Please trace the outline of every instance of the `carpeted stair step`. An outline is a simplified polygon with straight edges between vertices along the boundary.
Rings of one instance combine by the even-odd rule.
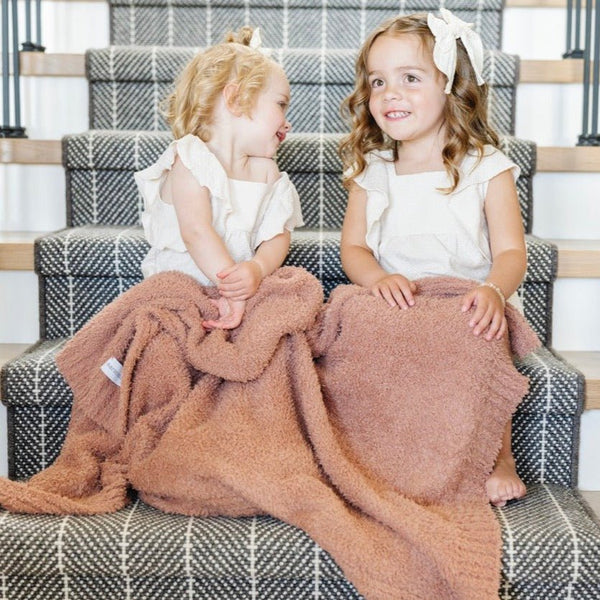
[[[66,172],[67,204],[67,225],[72,226],[91,224],[116,225],[138,225],[142,205],[132,173],[144,168],[156,161],[172,139],[169,132],[124,132],[93,130],[84,133],[65,136],[63,140],[63,162]],[[281,171],[286,171],[297,187],[301,202],[306,228],[337,229],[341,227],[348,194],[341,185],[342,165],[337,151],[342,135],[337,134],[291,133],[278,150],[278,163]],[[522,169],[517,185],[524,227],[530,233],[532,222],[532,179],[536,169],[536,148],[535,143],[507,136],[502,139],[502,150]]]
[[[582,410],[583,378],[579,372],[546,348],[541,348],[524,359],[514,362],[519,371],[530,378],[530,391],[519,407],[514,418],[513,447],[520,473],[528,483],[547,482],[570,486],[575,485],[577,474],[576,462],[579,432],[579,418]],[[56,367],[55,357],[69,338],[42,341],[5,365],[2,371],[2,401],[7,407],[9,419],[9,467],[11,476],[18,479],[27,478],[49,465],[60,451],[70,416],[72,393]]]
[[[177,48],[112,46],[105,49],[91,49],[86,52],[86,74],[89,84],[90,107],[89,112],[89,125],[91,129],[127,130],[167,130],[168,126],[161,115],[160,104],[173,87],[173,82],[184,66],[197,52],[198,48],[175,47]],[[272,57],[284,67],[290,82],[292,99],[288,115],[295,132],[339,133],[349,129],[342,119],[340,112],[341,101],[351,92],[355,80],[354,65],[356,49],[328,49],[324,53],[318,48],[284,48],[273,50]],[[502,134],[512,135],[514,131],[515,96],[519,75],[519,57],[496,50],[485,50],[483,77],[490,86],[488,106],[491,124]]]
[[[366,34],[382,21],[401,12],[406,13],[435,11],[443,5],[465,21],[473,22],[487,47],[500,48],[501,36],[503,0],[479,0],[476,4],[471,0],[403,0],[371,0],[367,3],[362,0],[291,0],[287,2],[270,2],[262,0],[248,0],[242,3],[238,0],[151,0],[110,0],[111,29],[111,44],[159,46],[188,46],[209,45],[220,41],[225,33],[245,25],[260,26],[264,45],[271,47],[325,47],[329,49],[357,47]]]
[[[212,600],[231,600],[235,598],[294,599],[307,600],[311,598],[357,600],[362,598],[329,555],[299,529],[268,516],[233,518],[220,517],[200,518],[164,513],[136,500],[130,506],[112,514],[85,516],[20,515],[0,512],[0,542],[4,550],[0,558],[4,589],[13,600],[53,600],[64,597],[91,600],[112,600],[116,598],[134,598],[138,600],[161,600],[168,598],[203,597]],[[567,598],[594,599],[594,590],[600,589],[600,528],[577,491],[550,484],[531,485],[526,499],[495,511],[502,530],[503,554],[499,599],[533,600]],[[55,561],[48,561],[48,555],[58,547],[62,550]],[[40,565],[44,565],[44,575],[40,578]]]
[[[569,486],[574,485],[577,477],[576,463],[579,432],[579,418],[582,410],[583,376],[562,359],[546,348],[541,348],[524,359],[514,361],[518,370],[530,378],[529,392],[519,407],[514,419],[513,447],[520,472],[527,482],[548,482]],[[2,402],[7,406],[9,418],[9,459],[11,476],[20,479],[29,477],[50,464],[59,452],[65,435],[71,409],[72,397],[71,391],[56,368],[55,357],[69,338],[42,341],[5,365],[2,371]]]
[[[140,265],[149,248],[140,227],[106,226],[94,226],[90,225],[62,230],[37,239],[35,243],[35,262],[40,284],[40,329],[42,338],[54,338],[73,335],[83,324],[103,307],[142,278]],[[543,343],[548,344],[551,337],[551,312],[552,284],[556,276],[557,251],[555,246],[528,234],[527,238],[528,268],[521,292],[526,316]],[[339,255],[340,231],[308,229],[293,232],[287,264],[304,267],[321,280],[327,294],[338,284],[347,282],[341,266]]]

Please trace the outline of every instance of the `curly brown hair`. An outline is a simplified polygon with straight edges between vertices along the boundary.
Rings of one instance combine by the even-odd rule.
[[[391,139],[382,132],[369,110],[370,89],[367,64],[370,49],[377,38],[383,35],[397,37],[406,34],[412,34],[418,36],[425,48],[432,53],[435,39],[427,23],[427,13],[389,18],[371,33],[359,51],[355,67],[355,86],[352,92],[344,101],[341,108],[342,116],[351,124],[351,132],[341,140],[339,152],[344,168],[343,184],[348,187],[353,179],[362,173],[366,167],[365,155],[374,150],[393,150],[394,161],[398,158],[398,148],[401,142]],[[442,154],[443,163],[452,185],[443,191],[449,194],[456,189],[460,178],[459,166],[468,151],[474,148],[481,159],[484,144],[499,145],[498,135],[488,123],[487,108],[488,88],[486,84],[478,86],[471,62],[461,41],[457,39],[457,65],[451,92],[447,97],[444,113],[446,128],[446,139]]]
[[[275,63],[259,51],[248,46],[253,33],[253,28],[245,26],[235,33],[230,32],[225,36],[224,41],[197,54],[186,66],[177,79],[174,90],[161,104],[162,111],[176,139],[191,133],[206,142],[210,140],[214,109],[221,94],[226,85],[232,82],[237,86],[236,102],[243,113],[249,116],[256,103],[257,96],[264,87]]]

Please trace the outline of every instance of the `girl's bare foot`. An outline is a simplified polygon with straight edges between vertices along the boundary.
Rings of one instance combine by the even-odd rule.
[[[519,477],[516,471],[515,463],[513,458],[498,457],[496,464],[491,474],[486,483],[486,490],[489,501],[495,506],[500,507],[505,506],[508,500],[524,497],[526,493],[526,486]]]

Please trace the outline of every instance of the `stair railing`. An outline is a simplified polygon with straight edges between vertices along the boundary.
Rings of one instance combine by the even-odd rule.
[[[583,58],[584,54],[584,50],[580,47],[581,43],[581,35],[582,5],[582,0],[567,0],[567,25],[566,48],[563,58]]]
[[[25,128],[21,123],[20,57],[19,46],[19,21],[18,0],[2,0],[1,17],[2,39],[2,125],[0,131],[0,138],[26,138]],[[36,0],[36,42],[32,42],[32,12],[31,8],[32,0],[25,0],[25,31],[26,40],[22,45],[22,51],[45,51],[41,43],[41,0]],[[12,71],[11,68],[11,54],[12,56]]]
[[[600,2],[596,0],[587,0],[585,13],[585,43],[583,59],[583,112],[582,133],[579,137],[577,145],[586,146],[600,146],[600,135],[598,125],[599,103],[600,71]]]
[[[32,29],[31,6],[31,0],[25,0],[25,23],[26,35],[25,33],[26,40],[22,44],[22,51],[37,51],[42,52],[46,49],[41,43],[41,0],[36,0],[35,4],[36,16],[36,42],[33,42],[31,33]]]
[[[25,128],[21,126],[20,99],[19,57],[18,34],[18,9],[17,0],[7,0],[2,0],[2,127],[0,131],[0,137],[25,137]],[[11,81],[9,49],[12,45],[12,83]],[[11,87],[13,104],[11,112]],[[9,22],[13,26],[9,28]]]

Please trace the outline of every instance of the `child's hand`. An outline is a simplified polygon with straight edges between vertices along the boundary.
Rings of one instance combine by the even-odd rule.
[[[497,292],[489,286],[479,286],[466,294],[463,299],[461,310],[466,312],[475,306],[473,314],[468,324],[473,330],[474,335],[479,336],[482,332],[486,332],[484,338],[489,341],[493,339],[501,339],[505,332],[507,327],[503,301]]]
[[[219,318],[216,320],[207,320],[202,322],[202,326],[209,330],[217,328],[222,329],[234,329],[241,323],[247,301],[233,301],[227,298],[221,296],[218,300],[210,300],[216,306],[219,312]]]
[[[235,264],[216,274],[221,281],[217,286],[219,291],[222,296],[231,300],[236,301],[246,300],[253,296],[262,280],[262,270],[260,264],[254,260],[250,260]]]
[[[370,287],[372,294],[383,299],[391,306],[398,306],[403,309],[407,309],[415,303],[413,295],[416,293],[417,287],[414,282],[399,274],[391,274],[385,276]]]

